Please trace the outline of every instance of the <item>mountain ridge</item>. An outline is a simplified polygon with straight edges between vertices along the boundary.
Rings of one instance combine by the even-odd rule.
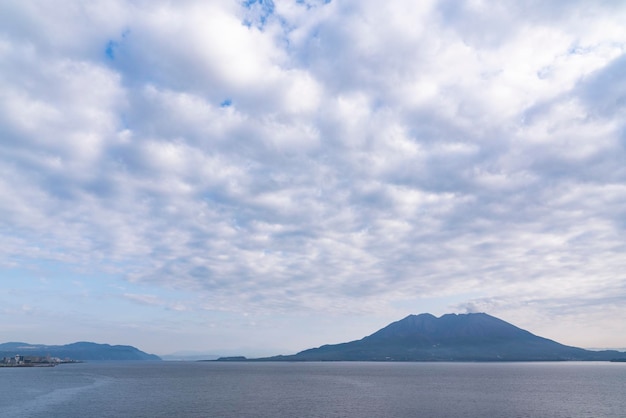
[[[157,361],[162,359],[154,354],[149,354],[140,350],[135,347],[126,345],[117,345],[103,344],[81,341],[63,345],[32,344],[21,342],[9,342],[0,344],[0,358],[18,355],[35,356],[51,356],[61,358],[70,358],[74,360],[86,361],[91,360],[148,360]]]

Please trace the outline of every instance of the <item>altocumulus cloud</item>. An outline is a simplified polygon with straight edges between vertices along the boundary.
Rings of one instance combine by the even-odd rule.
[[[513,319],[559,315],[570,321],[626,316],[626,223],[626,26],[626,8],[618,2],[312,1],[58,1],[27,1],[0,4],[0,266],[7,271],[48,263],[81,273],[87,282],[104,273],[162,293],[120,291],[118,298],[177,311],[389,313],[399,301],[449,297],[448,309],[486,310]],[[187,301],[168,299],[167,290],[187,294]],[[624,324],[612,323],[611,332],[624,331]]]

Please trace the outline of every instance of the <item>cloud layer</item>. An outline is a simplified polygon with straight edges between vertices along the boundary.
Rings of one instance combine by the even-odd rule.
[[[96,298],[105,280],[127,284],[108,297],[170,312],[283,314],[396,314],[398,303],[439,298],[447,301],[441,310],[484,310],[529,324],[531,320],[623,317],[626,294],[626,76],[626,9],[617,2],[453,1],[244,1],[66,1],[62,4],[31,0],[0,5],[0,266],[6,271],[38,271],[49,264],[78,275]],[[615,322],[603,342],[626,345],[607,336],[625,325]],[[15,310],[23,302],[5,300]]]

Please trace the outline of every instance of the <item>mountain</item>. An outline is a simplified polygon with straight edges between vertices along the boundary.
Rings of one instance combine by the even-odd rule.
[[[136,348],[131,346],[119,345],[99,344],[91,342],[80,342],[64,345],[47,345],[31,344],[19,342],[0,343],[0,358],[18,355],[31,356],[46,356],[57,357],[62,359],[69,358],[73,360],[161,360],[158,356],[141,351]]]
[[[539,361],[592,360],[605,361],[626,357],[626,353],[611,350],[601,351],[591,351],[564,345],[533,334],[502,320],[484,313],[458,314],[447,314],[438,318],[428,313],[417,315],[410,315],[399,321],[395,322],[360,340],[308,349],[293,355],[272,357],[264,360],[285,361]]]

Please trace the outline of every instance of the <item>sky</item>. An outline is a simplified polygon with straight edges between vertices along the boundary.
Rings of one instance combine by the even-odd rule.
[[[358,339],[410,314],[486,312],[542,336],[580,347],[626,347],[626,24],[626,3],[618,1],[457,0],[177,0],[25,0],[0,3],[0,341],[58,344],[82,341],[132,345],[157,355],[185,351],[252,355],[290,354],[310,347]]]

